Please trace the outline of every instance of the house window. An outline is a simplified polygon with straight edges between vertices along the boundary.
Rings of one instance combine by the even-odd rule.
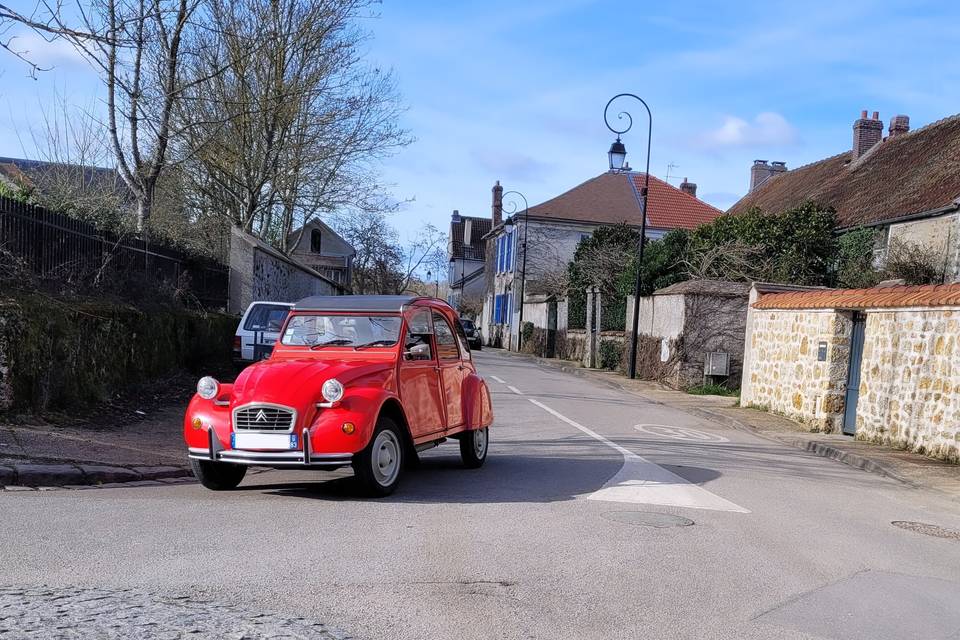
[[[311,242],[311,253],[321,253],[321,242],[322,238],[320,230],[316,229],[312,229],[310,238]]]

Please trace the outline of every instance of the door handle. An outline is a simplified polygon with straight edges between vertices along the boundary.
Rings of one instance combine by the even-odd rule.
[[[460,371],[462,371],[466,368],[462,365],[458,365],[457,369]]]

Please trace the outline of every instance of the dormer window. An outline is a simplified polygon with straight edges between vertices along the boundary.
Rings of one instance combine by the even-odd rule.
[[[321,253],[321,244],[322,238],[321,233],[319,229],[312,229],[310,238],[311,240],[310,249],[312,253]]]

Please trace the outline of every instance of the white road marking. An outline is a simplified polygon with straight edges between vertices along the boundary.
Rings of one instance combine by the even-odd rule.
[[[520,390],[513,386],[509,385],[508,384],[508,389],[514,393],[518,395],[524,395]]]
[[[495,381],[501,384],[506,384],[505,380],[502,379],[497,376],[493,375],[489,376]]]
[[[597,491],[586,497],[590,500],[608,501],[669,506],[746,513],[750,511],[696,485],[660,466],[645,459],[534,399],[528,397],[529,401],[562,421],[621,453],[625,459],[622,468]]]
[[[633,427],[639,431],[654,436],[692,442],[713,443],[725,443],[730,442],[728,438],[718,435],[684,427],[677,427],[664,425],[646,424],[640,424]]]

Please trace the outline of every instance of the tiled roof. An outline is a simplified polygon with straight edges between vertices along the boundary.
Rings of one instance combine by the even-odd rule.
[[[774,293],[763,295],[752,305],[758,309],[858,309],[891,308],[930,306],[960,306],[960,283],[944,285],[901,286],[885,286],[862,289],[824,289],[792,292]]]
[[[657,229],[693,229],[712,220],[723,213],[720,210],[677,188],[651,175],[648,196],[648,226]],[[638,197],[644,185],[644,173],[631,173],[630,175]]]
[[[854,162],[850,151],[772,177],[732,206],[728,212],[734,214],[744,213],[755,206],[769,213],[777,213],[801,205],[807,200],[836,209],[839,226],[847,227],[878,222],[950,206],[960,195],[960,113],[913,131],[884,139]]]
[[[492,220],[489,218],[461,216],[459,222],[451,221],[450,239],[451,243],[451,259],[485,260],[485,251],[486,241],[484,237],[492,230]],[[467,220],[471,220],[471,242],[469,246],[463,245],[465,224]]]
[[[530,208],[528,213],[532,217],[605,224],[627,223],[636,226],[641,224],[640,192],[644,179],[644,173],[621,173],[605,172],[556,197]],[[648,217],[647,224],[649,228],[666,230],[678,228],[692,229],[721,215],[721,211],[651,175],[648,199]]]

